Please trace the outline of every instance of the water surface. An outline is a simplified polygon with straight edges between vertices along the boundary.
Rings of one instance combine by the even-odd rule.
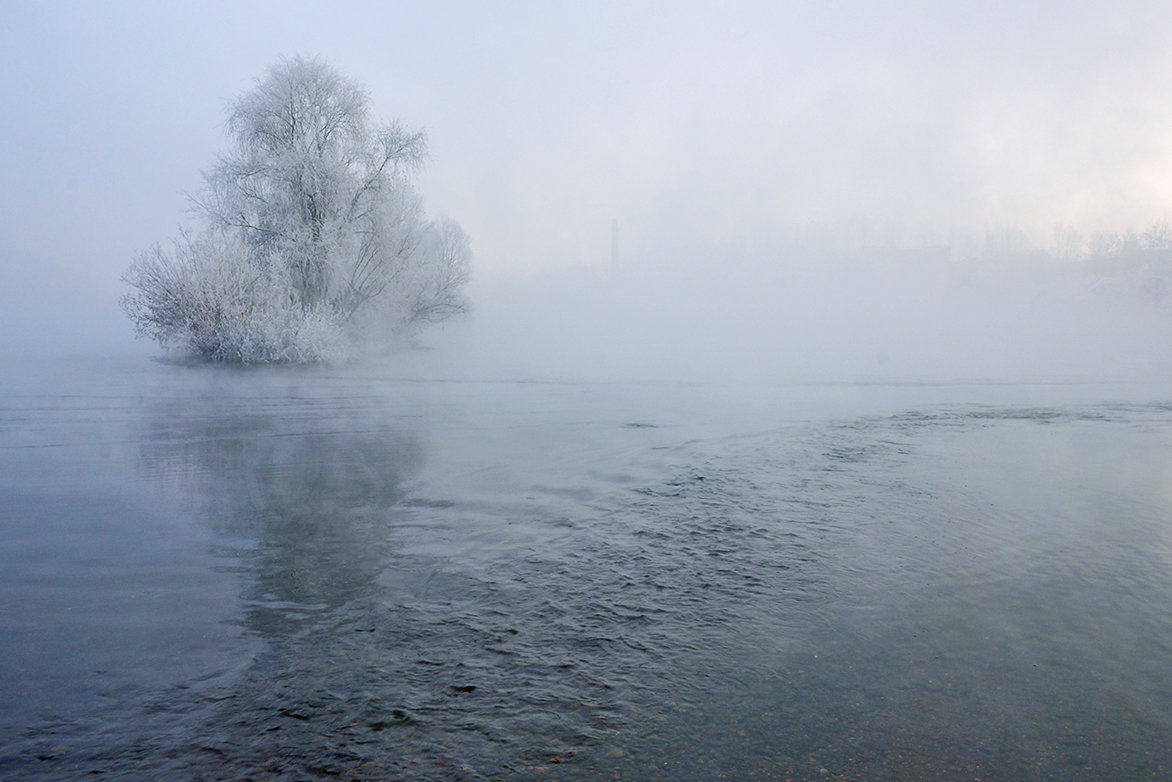
[[[247,371],[140,363],[43,363],[0,379],[0,776],[59,780],[101,771],[107,778],[702,779],[1038,779],[1165,778],[1172,767],[1172,412],[1158,389],[1117,385],[778,385],[423,382],[376,370]]]

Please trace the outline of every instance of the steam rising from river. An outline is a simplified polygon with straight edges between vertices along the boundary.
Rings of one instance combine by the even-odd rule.
[[[735,245],[722,251],[684,251],[558,273],[486,277],[473,284],[476,313],[466,322],[450,326],[436,340],[432,366],[456,375],[518,379],[677,380],[710,382],[911,381],[1019,381],[1149,379],[1163,375],[1172,312],[1162,290],[1163,278],[1120,261],[1098,265],[1026,252],[965,256],[963,248],[937,246],[924,249],[793,247],[761,253]]]

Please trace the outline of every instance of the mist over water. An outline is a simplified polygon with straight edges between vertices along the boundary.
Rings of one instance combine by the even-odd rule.
[[[852,248],[827,242],[828,246],[796,246],[764,254],[738,245],[709,254],[685,249],[561,272],[490,276],[473,282],[476,313],[431,340],[447,371],[478,377],[602,380],[675,380],[722,383],[904,381],[1081,381],[1165,378],[1170,308],[1164,286],[1166,258],[1146,277],[1122,262],[1094,265],[1032,252],[976,257],[954,246]]]
[[[749,242],[629,250],[615,242],[610,263],[531,273],[485,272],[469,290],[475,311],[385,355],[308,368],[206,366],[174,356],[22,357],[0,381],[0,666],[0,776],[53,780],[100,773],[114,778],[597,779],[1155,779],[1172,772],[1172,697],[1164,673],[1172,660],[1170,502],[1167,247],[1069,259],[1019,246],[864,244],[825,234],[766,245]]]
[[[1075,780],[1172,778],[1172,360],[1172,146],[1172,12],[1147,0],[1056,9],[1040,3],[764,4],[549,4],[519,10],[462,3],[154,9],[111,3],[89,8],[7,3],[0,11],[0,101],[8,140],[0,154],[0,504],[0,777],[36,781],[84,778],[517,780],[902,779]],[[117,300],[134,254],[176,231],[203,166],[221,151],[224,104],[279,55],[320,56],[369,89],[373,115],[427,128],[433,158],[418,182],[429,206],[466,227],[473,246],[472,314],[397,342],[376,335],[350,360],[303,368],[205,365],[135,342]]]

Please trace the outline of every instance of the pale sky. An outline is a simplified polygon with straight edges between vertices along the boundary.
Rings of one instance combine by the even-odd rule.
[[[429,213],[451,215],[472,235],[478,276],[609,262],[612,219],[620,222],[624,256],[735,241],[764,246],[788,229],[818,222],[831,230],[862,224],[913,243],[956,230],[1016,225],[1042,241],[1061,223],[1083,232],[1143,227],[1172,213],[1172,10],[1167,2],[671,2],[393,3],[239,2],[199,4],[5,1],[0,7],[0,215],[0,331],[16,340],[32,330],[120,335],[129,328],[116,309],[120,275],[137,252],[191,224],[184,198],[225,145],[225,107],[282,55],[319,55],[369,89],[376,119],[396,119],[429,132],[433,160],[419,183]]]

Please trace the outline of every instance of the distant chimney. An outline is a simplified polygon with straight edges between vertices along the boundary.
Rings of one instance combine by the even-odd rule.
[[[619,224],[617,218],[612,219],[611,253],[611,270],[617,270],[619,259]]]

